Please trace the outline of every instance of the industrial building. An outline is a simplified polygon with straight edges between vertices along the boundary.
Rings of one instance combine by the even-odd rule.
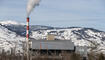
[[[50,55],[54,54],[54,53],[58,55],[65,51],[71,53],[71,52],[75,52],[75,47],[73,42],[70,41],[72,40],[32,40],[32,46],[31,50],[34,52],[40,52],[36,54],[46,54]]]
[[[31,40],[32,42],[31,46],[32,45],[30,50],[31,50],[33,56],[40,56],[38,55],[42,56],[46,56],[44,55],[51,56],[63,56],[65,54],[78,53],[84,56],[85,58],[87,55],[86,56],[87,52],[87,48],[85,47],[79,46],[75,46],[73,42],[70,40],[55,40],[53,35],[48,35],[46,40]]]

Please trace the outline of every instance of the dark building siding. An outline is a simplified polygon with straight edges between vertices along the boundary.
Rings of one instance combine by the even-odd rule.
[[[50,50],[74,50],[75,46],[74,48],[74,44],[75,43],[71,42],[71,40],[32,40],[32,49],[34,49],[38,50],[36,49],[47,50],[45,49]]]

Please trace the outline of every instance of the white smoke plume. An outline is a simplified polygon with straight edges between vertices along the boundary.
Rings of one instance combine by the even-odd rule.
[[[39,5],[40,0],[28,0],[27,11],[27,16],[28,18],[30,14],[33,9],[34,8]]]

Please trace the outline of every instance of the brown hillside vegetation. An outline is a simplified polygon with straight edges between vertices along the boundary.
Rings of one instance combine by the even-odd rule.
[[[41,56],[43,55],[35,56],[31,57],[34,58],[31,60],[83,60],[82,57],[84,57],[80,55],[75,53],[69,53],[71,54],[67,53],[65,53],[59,56],[54,55],[54,56],[45,55]],[[26,55],[22,54],[16,54],[13,52],[12,51],[9,55],[7,52],[2,51],[2,53],[0,55],[0,60],[27,60],[26,57]],[[105,55],[101,53],[99,54],[97,54],[92,52],[88,54],[88,60],[105,60]]]

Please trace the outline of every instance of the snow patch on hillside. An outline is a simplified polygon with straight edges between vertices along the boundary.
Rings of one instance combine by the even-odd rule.
[[[0,50],[5,49],[3,50],[8,51],[12,49],[10,48],[16,48],[16,52],[18,53],[18,51],[22,52],[22,48],[21,50],[22,46],[19,45],[22,45],[22,42],[25,41],[25,38],[18,35],[14,32],[11,31],[4,27],[0,25]]]
[[[24,23],[20,23],[15,21],[9,20],[7,21],[0,21],[0,24],[5,25],[26,25]]]

